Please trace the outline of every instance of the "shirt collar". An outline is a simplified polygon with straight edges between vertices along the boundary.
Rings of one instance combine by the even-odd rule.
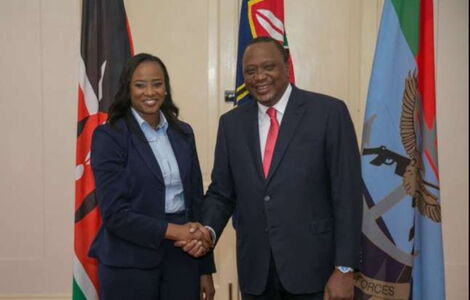
[[[133,115],[141,128],[143,129],[148,126],[149,128],[153,129],[148,123],[148,122],[144,120],[136,110],[132,107],[131,106],[131,110]],[[160,109],[159,113],[160,115],[160,120],[155,131],[159,131],[157,130],[162,129],[166,132],[168,128],[168,122],[166,118]]]
[[[278,102],[274,105],[272,107],[278,112],[282,114],[284,114],[290,95],[292,91],[292,87],[289,83],[285,91]],[[265,114],[269,107],[257,102],[259,110],[262,114]]]

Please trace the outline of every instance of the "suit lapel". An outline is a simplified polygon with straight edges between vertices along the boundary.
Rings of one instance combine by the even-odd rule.
[[[173,128],[169,125],[167,132],[168,137],[170,142],[177,162],[180,174],[181,180],[183,182],[185,182],[185,179],[188,174],[189,168],[191,162],[188,160],[188,156],[183,154],[190,153],[190,149],[187,149],[188,145],[183,135],[179,133]]]
[[[150,146],[146,139],[144,134],[141,129],[139,125],[130,111],[127,117],[128,128],[130,128],[132,141],[136,147],[137,150],[142,157],[144,161],[155,176],[163,185],[164,183],[164,179],[160,167]]]
[[[302,101],[297,96],[297,89],[293,86],[292,92],[283,117],[278,137],[276,143],[274,151],[273,157],[269,171],[267,180],[268,184],[280,163],[286,151],[291,140],[295,133],[297,127],[303,115],[304,111],[304,107]]]
[[[264,179],[262,164],[262,160],[260,146],[259,134],[258,113],[258,107],[255,101],[246,104],[247,113],[245,114],[246,118],[244,122],[246,130],[245,131],[247,137],[248,143],[248,148],[250,149],[250,153],[256,166],[255,166],[258,176]]]

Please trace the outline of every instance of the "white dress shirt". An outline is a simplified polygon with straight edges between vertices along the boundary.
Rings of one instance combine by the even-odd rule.
[[[153,129],[139,114],[135,109],[131,107],[132,114],[138,122],[157,161],[163,176],[165,187],[165,213],[174,213],[183,211],[185,207],[183,188],[183,184],[181,180],[179,169],[175,155],[172,146],[168,137],[167,132],[169,125],[163,113],[160,110],[160,121],[156,129]]]

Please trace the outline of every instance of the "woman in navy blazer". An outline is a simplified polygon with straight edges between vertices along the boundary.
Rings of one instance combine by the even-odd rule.
[[[202,177],[195,146],[194,135],[191,126],[178,119],[178,109],[172,100],[169,76],[166,67],[160,59],[148,54],[138,54],[130,59],[122,72],[116,97],[110,108],[107,123],[98,127],[93,134],[91,153],[91,162],[96,184],[96,196],[103,223],[88,254],[98,260],[98,274],[100,286],[100,299],[135,299],[172,300],[213,299],[214,289],[211,275],[215,270],[212,252],[199,259],[193,258],[173,245],[174,240],[202,240],[201,232],[197,231],[194,222],[199,220],[201,206],[203,199]],[[205,245],[206,250],[211,246]]]

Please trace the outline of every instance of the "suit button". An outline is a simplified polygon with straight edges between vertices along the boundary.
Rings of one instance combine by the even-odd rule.
[[[271,200],[271,197],[268,195],[267,194],[264,198],[264,201],[267,202]]]

